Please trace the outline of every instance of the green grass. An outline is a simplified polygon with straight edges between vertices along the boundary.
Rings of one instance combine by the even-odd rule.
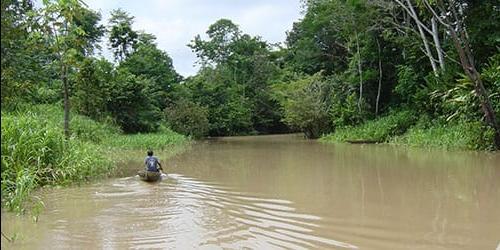
[[[63,184],[85,180],[92,176],[97,176],[107,173],[109,168],[112,168],[112,162],[103,157],[99,147],[92,143],[85,140],[80,140],[75,136],[65,141],[61,126],[54,126],[51,120],[47,118],[47,112],[42,115],[36,112],[19,113],[14,114],[2,113],[1,137],[2,160],[1,165],[2,185],[2,204],[10,210],[21,212],[23,208],[22,204],[29,199],[30,192],[37,187],[46,185]]]
[[[375,120],[368,121],[356,127],[345,127],[336,129],[335,132],[328,135],[322,138],[321,141],[328,142],[345,142],[348,140],[366,140],[378,142],[387,142],[393,136],[402,134],[411,126],[416,122],[415,114],[410,111],[401,111],[397,112],[394,112],[388,115]]]
[[[482,123],[478,121],[468,121],[460,120],[452,122],[447,122],[442,119],[432,120],[425,115],[419,118],[413,113],[409,111],[396,112],[375,120],[369,121],[355,127],[347,127],[338,129],[333,133],[322,138],[321,141],[328,142],[345,142],[349,140],[366,140],[392,144],[428,148],[438,148],[456,150],[489,150],[493,149],[493,131]]]
[[[186,137],[176,133],[169,129],[163,129],[157,133],[139,134],[135,134],[127,135],[123,134],[117,135],[110,137],[103,141],[103,145],[114,148],[121,149],[145,149],[162,150],[172,146],[173,145],[177,145],[184,144],[190,140]]]
[[[1,122],[1,150],[2,154],[1,169],[1,193],[2,207],[20,213],[24,211],[31,198],[31,194],[33,190],[46,185],[64,185],[75,183],[84,182],[109,175],[115,168],[117,159],[112,157],[117,150],[130,149],[162,149],[168,147],[174,151],[187,143],[189,139],[168,129],[163,129],[160,133],[150,134],[123,135],[117,127],[107,123],[100,123],[86,117],[72,114],[70,125],[71,134],[70,139],[65,140],[63,130],[63,112],[61,108],[51,105],[40,105],[9,112],[2,112]]]
[[[70,113],[70,129],[73,136],[81,140],[99,143],[107,138],[122,133],[119,127],[111,122],[97,122],[88,117]],[[64,115],[62,108],[54,105],[37,105],[20,112],[21,114],[27,112],[36,114],[39,119],[44,120],[50,124],[50,125],[62,128]]]
[[[396,144],[428,148],[440,148],[456,150],[489,150],[493,149],[493,138],[494,134],[492,129],[485,127],[481,122],[477,121],[473,122],[469,121],[458,121],[451,123],[447,123],[443,121],[425,126],[417,126],[408,130],[408,132],[403,135],[392,138],[391,143]]]

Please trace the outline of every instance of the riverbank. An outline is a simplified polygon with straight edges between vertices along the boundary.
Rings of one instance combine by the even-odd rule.
[[[328,143],[343,143],[361,141],[367,141],[373,143],[385,143],[415,147],[430,148],[439,148],[453,150],[493,150],[493,131],[482,123],[478,121],[468,121],[464,120],[448,121],[441,119],[432,119],[427,116],[420,116],[411,111],[401,111],[391,113],[377,119],[368,121],[358,126],[339,128],[334,132],[322,137],[320,141]]]
[[[69,140],[64,140],[63,125],[63,112],[61,108],[51,105],[39,105],[12,112],[2,112],[1,125],[2,136],[1,141],[2,159],[1,163],[2,189],[2,207],[10,211],[21,213],[33,203],[32,191],[41,187],[67,185],[91,181],[116,174],[117,165],[128,156],[128,150],[135,149],[147,149],[160,150],[168,148],[172,155],[179,152],[189,144],[189,139],[168,129],[161,129],[158,133],[129,135],[123,134],[118,127],[108,123],[97,122],[89,118],[73,114],[70,124],[72,134]]]

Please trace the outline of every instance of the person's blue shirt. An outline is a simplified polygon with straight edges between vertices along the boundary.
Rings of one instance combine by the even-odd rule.
[[[144,161],[146,168],[147,171],[159,172],[159,161],[157,157],[153,156],[147,156]]]

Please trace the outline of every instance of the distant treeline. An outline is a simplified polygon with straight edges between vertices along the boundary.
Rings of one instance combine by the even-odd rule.
[[[112,120],[128,133],[156,131],[163,124],[178,132],[195,137],[272,133],[303,131],[309,139],[362,125],[390,114],[403,113],[384,120],[383,125],[396,129],[379,128],[392,135],[400,135],[416,123],[422,128],[474,122],[475,136],[488,135],[487,145],[477,147],[500,146],[500,128],[497,120],[500,110],[500,7],[496,0],[471,1],[431,0],[307,0],[303,2],[304,17],[296,21],[283,44],[270,44],[259,37],[246,34],[231,20],[221,19],[208,27],[205,39],[198,35],[188,45],[198,57],[201,68],[195,76],[183,78],[174,70],[170,56],[158,48],[152,34],[132,29],[134,16],[119,9],[113,11],[108,24],[102,26],[100,13],[90,9],[77,0],[48,1],[39,9],[34,8],[31,1],[2,1],[1,47],[2,87],[2,108],[9,110],[25,103],[62,103],[65,108],[97,120]],[[95,51],[103,38],[116,56],[114,62],[95,57]],[[389,123],[403,120],[405,127]],[[66,130],[67,136],[72,132],[68,123]]]

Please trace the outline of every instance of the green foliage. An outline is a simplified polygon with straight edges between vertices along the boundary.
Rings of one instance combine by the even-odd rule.
[[[299,22],[294,23],[292,30],[287,35],[287,44],[290,49],[290,54],[288,58],[289,64],[295,69],[309,74],[313,74],[322,70],[329,74],[343,70],[347,68],[347,62],[346,58],[348,53],[346,46],[349,34],[346,33],[347,26],[352,16],[344,2],[338,1],[308,1],[306,7],[306,12],[304,18]]]
[[[72,128],[72,136],[84,141],[98,143],[108,136],[112,136],[113,134],[117,134],[121,132],[117,125],[109,118],[100,122],[97,122],[88,117],[79,115],[72,113],[71,116],[70,125]],[[21,109],[18,109],[18,113],[27,113],[34,114],[36,118],[42,120],[47,123],[48,126],[61,127],[62,122],[60,117],[63,117],[63,112],[61,108],[55,105],[38,105],[34,106],[27,106]]]
[[[243,94],[243,87],[240,85],[231,86],[225,72],[223,71],[216,72],[209,70],[205,72],[213,72],[212,76],[203,74],[191,80],[187,83],[188,87],[192,90],[192,100],[196,100],[202,106],[208,108],[209,134],[213,136],[230,135],[244,134],[252,131],[252,125],[251,121],[252,113],[249,101]]]
[[[153,84],[149,78],[139,77],[131,73],[126,69],[118,69],[116,73],[110,88],[110,98],[107,103],[107,109],[108,111],[125,133],[145,132],[156,131],[162,121],[162,114],[160,108],[154,105],[154,96],[149,87]]]
[[[179,82],[181,78],[174,69],[172,64],[172,60],[167,53],[158,49],[154,41],[155,37],[153,35],[142,33],[139,38],[141,40],[135,48],[134,52],[129,55],[120,65],[119,68],[124,68],[133,74],[150,80],[150,84],[147,86],[148,90],[148,95],[154,106],[155,106],[162,110],[166,107],[166,102],[175,84]]]
[[[100,14],[91,10],[86,8],[82,2],[75,0],[68,0],[64,1],[45,1],[43,7],[40,11],[41,19],[41,32],[48,30],[49,32],[43,34],[47,42],[56,57],[60,67],[64,66],[69,67],[74,66],[86,55],[91,55],[93,51],[100,39],[104,34],[104,26],[98,24],[101,18]]]
[[[101,120],[112,117],[123,130],[128,133],[157,131],[163,116],[161,111],[166,105],[168,90],[176,81],[177,73],[173,70],[170,58],[165,54],[154,47],[152,49],[157,55],[142,54],[142,48],[136,51],[115,70],[112,64],[104,59],[97,60],[93,59],[85,59],[82,64],[81,69],[76,75],[76,82],[74,98],[74,107],[78,113],[86,115],[94,119]],[[160,61],[162,55],[166,61]]]
[[[471,45],[473,49],[474,57],[477,62],[478,71],[483,71],[483,67],[487,65],[489,59],[499,52],[498,44],[500,43],[500,17],[498,8],[499,6],[498,1],[494,0],[485,0],[481,1],[467,1],[468,8],[465,9],[465,21]]]
[[[165,111],[166,118],[168,123],[173,130],[178,133],[196,138],[200,138],[207,135],[209,128],[208,113],[208,109],[205,107],[203,107],[198,104],[188,100],[181,99],[171,106],[166,108]]]
[[[54,105],[39,105],[35,106],[26,106],[14,112],[2,112],[1,144],[2,156],[1,166],[2,186],[2,206],[14,211],[21,212],[26,208],[26,203],[31,201],[31,192],[36,188],[47,185],[64,185],[76,182],[88,181],[100,176],[104,176],[112,172],[115,160],[109,152],[118,149],[172,149],[176,150],[188,143],[189,139],[166,128],[161,129],[159,133],[153,134],[122,135],[117,127],[109,124],[96,122],[87,117],[73,114],[71,124],[73,129],[70,139],[64,139],[61,119],[63,112],[61,108]]]
[[[113,50],[116,59],[120,61],[124,60],[130,54],[138,40],[138,34],[136,31],[132,30],[132,26],[134,17],[129,15],[129,14],[121,9],[116,9],[111,12],[111,17],[109,21],[111,29],[110,30],[109,39],[110,45]]]
[[[391,137],[403,134],[411,126],[416,122],[415,112],[404,110],[405,111],[394,112],[375,120],[368,121],[356,127],[345,127],[336,129],[335,132],[324,137],[323,140],[327,142],[345,142],[349,140],[363,140],[379,142],[387,142]]]
[[[111,93],[111,84],[114,71],[112,64],[104,59],[97,60],[92,58],[86,58],[81,64],[80,71],[76,74],[76,78],[74,90],[73,107],[79,113],[90,117],[94,119],[101,119],[106,116],[108,112],[107,107],[108,100],[112,99]]]
[[[446,75],[438,77],[432,77],[427,82],[429,95],[420,99],[420,106],[425,106],[436,114],[448,120],[467,120],[471,121],[483,119],[484,114],[481,112],[481,108],[475,90],[474,83],[465,74],[458,74],[458,76],[450,75]],[[485,88],[488,90],[490,101],[497,115],[500,110],[500,60],[500,54],[496,54],[490,58],[488,64],[484,66],[481,75]]]
[[[181,97],[208,108],[209,134],[217,136],[224,135],[233,135],[253,133],[257,131],[267,133],[279,128],[281,124],[279,108],[276,102],[272,100],[270,86],[278,74],[279,70],[275,62],[276,58],[271,54],[271,46],[257,37],[253,37],[240,31],[237,25],[226,19],[221,19],[210,26],[207,32],[208,40],[202,40],[200,36],[196,36],[190,46],[197,55],[201,62],[203,67],[197,75],[186,80],[188,94]],[[177,98],[173,98],[172,102],[177,102],[178,94],[174,94]]]
[[[332,101],[332,105],[329,112],[332,122],[333,129],[334,128],[349,126],[353,126],[362,123],[368,115],[367,112],[368,108],[363,100],[361,104],[361,108],[362,112],[359,112],[358,103],[358,98],[356,93],[349,94],[345,97],[343,96],[344,94],[339,92],[339,93],[336,92]]]
[[[484,81],[485,86],[488,90],[490,99],[492,103],[493,108],[495,111],[498,119],[500,115],[500,53],[498,53],[489,58],[488,64],[484,67],[482,73],[481,71],[481,76]]]
[[[180,145],[186,144],[188,141],[187,137],[176,133],[169,129],[164,129],[157,133],[142,134],[124,135],[116,135],[112,137],[108,137],[102,144],[112,148],[121,149],[151,149],[156,150],[160,149],[162,150],[167,149],[170,147],[176,147]]]
[[[111,162],[103,156],[99,147],[92,143],[83,141],[75,136],[65,140],[61,126],[57,126],[52,119],[47,119],[47,116],[56,116],[50,113],[54,110],[45,110],[44,115],[37,112],[2,113],[2,168],[2,204],[12,210],[19,211],[23,210],[23,203],[28,200],[30,192],[35,188],[40,186],[65,184],[74,181],[84,181],[91,177],[102,175],[108,172],[112,167]]]
[[[402,100],[407,103],[411,103],[412,102],[419,97],[413,96],[418,92],[419,88],[419,80],[421,77],[416,73],[412,67],[405,65],[400,65],[396,68],[398,69],[397,75],[398,79],[398,84],[395,86],[394,91],[399,97]]]
[[[51,70],[46,67],[47,62],[53,59],[48,55],[50,54],[43,38],[39,33],[34,31],[32,26],[36,23],[33,15],[34,9],[31,1],[19,1],[7,0],[1,2],[1,101],[2,109],[14,109],[16,106],[26,102],[31,102],[39,99],[38,92],[38,83],[47,81],[50,74]]]
[[[74,116],[71,120],[70,125],[72,129],[72,135],[76,136],[80,140],[91,142],[98,143],[102,142],[106,137],[112,136],[121,132],[119,128],[114,125],[110,125],[113,121],[103,122],[97,122],[87,117],[81,116]]]
[[[321,75],[321,72],[311,76],[307,76],[289,83],[275,84],[276,97],[280,104],[284,112],[284,122],[289,125],[304,132],[307,138],[317,138],[330,130],[330,118],[329,114],[330,104],[331,88]]]
[[[204,64],[211,63],[220,64],[226,62],[230,57],[233,44],[240,36],[241,32],[236,24],[234,24],[231,20],[225,19],[220,19],[208,27],[207,34],[210,40],[206,41],[202,40],[198,34],[192,42],[192,43],[188,45],[197,55]]]
[[[464,121],[462,120],[449,123],[441,120],[440,121],[430,122],[422,124],[413,128],[409,129],[407,133],[401,136],[392,138],[391,143],[429,148],[440,148],[458,150],[468,150],[489,149],[493,149],[493,139],[494,133],[492,129],[477,121]]]

